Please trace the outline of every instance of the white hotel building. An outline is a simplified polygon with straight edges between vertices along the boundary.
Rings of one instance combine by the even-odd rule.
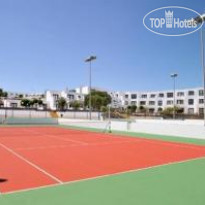
[[[83,103],[86,95],[89,93],[89,87],[87,86],[83,86],[85,87],[80,87],[72,90],[66,89],[62,91],[52,91],[50,90],[46,91],[45,96],[45,100],[48,108],[52,110],[56,110],[58,107],[58,99],[62,97],[66,100],[68,109],[70,104],[70,103],[74,101],[78,101]],[[103,89],[97,88],[96,87],[92,89],[101,90]]]
[[[84,102],[84,100],[85,94],[81,94],[83,93],[79,90],[67,90],[67,89],[63,91],[52,91],[50,90],[46,91],[45,96],[45,100],[48,108],[52,110],[56,110],[58,107],[58,100],[62,97],[66,100],[68,107],[71,102],[76,101]]]
[[[151,113],[155,113],[168,107],[173,107],[174,103],[174,94],[173,90],[167,90],[165,91],[137,91],[133,92],[129,91],[125,92],[118,91],[108,92],[112,98],[112,107],[117,107],[115,108],[123,107],[125,108],[130,105],[136,105],[139,109],[141,105],[146,108]],[[58,106],[57,103],[59,98],[62,97],[66,99],[69,109],[69,104],[74,101],[79,101],[83,103],[85,97],[89,92],[89,87],[85,86],[71,90],[66,89],[62,91],[53,91],[49,90],[45,92],[45,94],[39,93],[41,94],[23,94],[23,98],[27,98],[30,99],[35,98],[42,99],[44,104],[47,105],[47,109],[56,110]],[[204,110],[204,102],[203,87],[198,88],[182,89],[177,89],[175,93],[175,103],[177,107],[182,108],[185,114],[202,114]],[[9,93],[8,97],[0,99],[0,107],[21,107],[20,103],[21,99],[18,97],[20,93]],[[94,89],[102,91],[104,89],[94,88]]]
[[[139,108],[141,106],[146,107],[150,113],[156,113],[159,111],[168,107],[173,107],[174,103],[174,94],[173,90],[167,90],[165,91],[161,91],[137,92],[139,91],[133,92],[109,92],[112,97],[112,106],[115,107],[126,107],[129,105],[135,105]],[[189,114],[202,114],[204,110],[204,100],[203,89],[202,87],[200,88],[183,89],[177,90],[175,92],[175,102],[176,106],[183,109],[184,113]]]
[[[125,108],[130,105],[135,105],[139,108],[141,106],[145,107],[151,113],[156,113],[168,107],[173,107],[174,103],[174,94],[173,90],[168,90],[164,91],[149,91],[147,92],[143,91],[129,92],[131,91],[124,92],[116,91],[112,92],[108,92],[112,98],[112,107],[117,107],[115,108],[123,107]],[[185,114],[202,114],[204,110],[204,100],[203,89],[201,86],[200,88],[180,89],[175,91],[175,103],[177,107],[182,108]],[[57,101],[60,97],[64,97],[69,105],[69,103],[76,100],[84,102],[84,97],[89,93],[89,89],[86,85],[86,87],[82,87],[71,90],[67,90],[59,92],[60,91],[46,91],[46,102],[49,108],[55,110],[57,107]],[[94,88],[98,90],[102,90],[103,89]]]

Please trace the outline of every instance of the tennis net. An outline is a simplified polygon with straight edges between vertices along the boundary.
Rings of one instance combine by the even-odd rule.
[[[98,131],[106,133],[107,132],[111,132],[111,125],[109,121],[92,120],[81,120],[65,119],[59,119],[59,125],[66,126],[72,128],[94,130],[94,129]]]

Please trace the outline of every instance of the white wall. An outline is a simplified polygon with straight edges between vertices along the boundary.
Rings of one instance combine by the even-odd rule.
[[[189,120],[181,121],[175,120],[177,121],[169,120],[136,120],[135,122],[131,122],[130,125],[126,126],[127,123],[125,122],[112,121],[111,126],[113,130],[118,130],[132,132],[137,132],[155,134],[166,135],[184,137],[205,139],[205,127],[202,120]]]
[[[181,121],[175,120],[177,121],[167,120],[137,120],[137,121],[129,123],[126,121],[111,121],[111,128],[112,130],[121,131],[131,132],[142,133],[155,134],[172,136],[181,137],[193,138],[204,139],[205,141],[205,128],[202,120],[193,120]],[[100,129],[105,128],[108,122],[109,121],[90,121],[82,120],[80,123],[78,119],[76,121],[69,119],[59,119],[59,123],[63,125],[68,125],[92,128],[96,128]]]

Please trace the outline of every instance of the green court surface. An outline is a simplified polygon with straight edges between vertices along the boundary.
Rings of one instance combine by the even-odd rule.
[[[96,179],[84,180],[77,182],[43,188],[27,191],[1,195],[0,198],[0,205],[62,205],[66,204],[77,205],[139,205],[205,205],[205,158],[186,161],[188,162],[175,163],[168,165],[164,165],[144,170],[140,170],[122,174],[102,177]],[[148,138],[161,139],[168,141],[173,141],[204,145],[205,145],[205,140],[189,139],[166,136],[154,135],[138,133],[129,133],[115,132],[118,134]]]

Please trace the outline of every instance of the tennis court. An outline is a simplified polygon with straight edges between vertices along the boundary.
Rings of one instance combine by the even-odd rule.
[[[181,164],[205,158],[205,147],[200,145],[173,142],[156,139],[148,139],[140,137],[131,137],[118,134],[108,134],[55,126],[4,126],[0,128],[0,160],[1,164],[0,173],[0,192],[5,196],[11,195],[11,193],[23,193],[26,191],[38,190],[43,190],[50,187],[60,187],[57,185],[68,185],[72,183],[90,181],[92,179],[102,179],[108,177],[117,176],[123,174],[138,172],[169,166],[173,164]]]

